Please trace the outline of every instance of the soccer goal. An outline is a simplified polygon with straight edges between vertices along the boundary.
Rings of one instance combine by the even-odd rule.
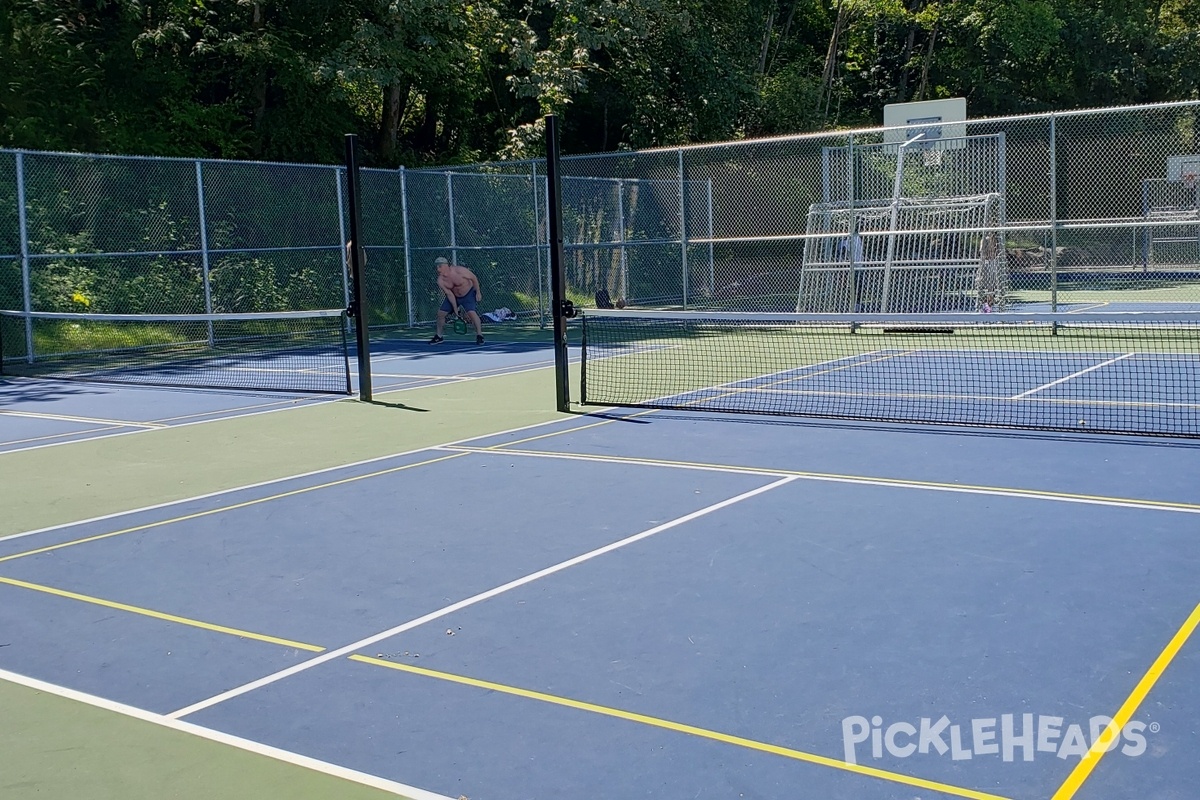
[[[893,313],[1002,309],[1008,292],[1008,269],[998,234],[1003,225],[1002,198],[997,192],[980,195],[948,198],[915,198],[815,204],[809,209],[797,312],[868,312]]]
[[[1143,229],[1142,252],[1143,269],[1149,271],[1160,270],[1195,269],[1200,267],[1200,154],[1168,157],[1166,177],[1143,180],[1143,214],[1148,224]]]
[[[878,312],[989,311],[1003,309],[1008,299],[1009,279],[1003,239],[1005,220],[1005,143],[1003,134],[944,136],[947,131],[957,134],[959,125],[919,129],[903,143],[897,135],[885,136],[882,142],[824,149],[822,156],[822,201],[809,206],[797,312]]]

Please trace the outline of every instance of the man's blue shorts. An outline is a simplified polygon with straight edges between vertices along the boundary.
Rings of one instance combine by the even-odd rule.
[[[457,298],[458,307],[464,312],[476,311],[477,301],[476,291],[473,286],[464,296]],[[453,313],[453,308],[450,302],[449,298],[444,298],[440,307],[440,310],[448,314]]]

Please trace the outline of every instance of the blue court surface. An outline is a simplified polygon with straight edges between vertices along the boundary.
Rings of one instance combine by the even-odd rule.
[[[0,540],[0,668],[454,798],[1055,798],[1191,798],[1200,780],[1200,640],[1191,634],[1200,622],[1200,447],[1184,441],[1038,435],[669,412],[601,412],[141,511]]]
[[[1022,302],[1013,306],[1023,313],[1052,312],[1071,313],[1094,312],[1180,312],[1195,313],[1200,312],[1200,303],[1185,301],[1084,301],[1061,302],[1054,304],[1047,302]]]
[[[346,395],[227,389],[190,388],[105,382],[98,380],[56,380],[0,376],[0,452],[17,450],[274,411],[337,400]],[[453,341],[434,347],[423,341],[390,340],[375,344],[372,351],[373,390],[376,394],[464,381],[546,367],[552,363],[552,347],[545,342],[476,344]],[[357,362],[352,352],[350,365],[354,392],[358,391]],[[286,358],[277,365],[277,371],[287,372]],[[159,376],[159,380],[170,383],[171,376]],[[310,374],[296,366],[297,375]],[[186,374],[174,378],[185,383]]]
[[[1199,381],[1194,377],[1200,363],[1197,354],[1175,353],[1054,352],[1050,353],[926,349],[876,352],[849,361],[843,369],[807,368],[738,384],[734,387],[776,393],[867,397],[890,406],[881,415],[889,419],[923,418],[922,405],[953,403],[960,413],[974,416],[958,421],[983,423],[1025,414],[1052,427],[1090,427],[1098,429],[1128,429],[1135,417],[1148,427],[1171,431],[1173,417],[1200,409]],[[1149,416],[1161,419],[1157,424],[1145,422]]]
[[[952,424],[1195,436],[1200,434],[1200,354],[1183,352],[1022,351],[917,348],[874,350],[801,367],[661,397],[637,397],[639,381],[657,385],[633,369],[625,378],[619,365],[595,370],[605,375],[596,382],[600,402],[632,396],[634,405],[661,407],[928,422]],[[625,344],[593,350],[592,362],[633,353]]]

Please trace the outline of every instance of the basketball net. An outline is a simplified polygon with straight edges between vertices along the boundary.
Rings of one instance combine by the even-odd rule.
[[[1197,176],[1195,173],[1184,173],[1182,177],[1182,182],[1185,188],[1192,191],[1196,186]]]

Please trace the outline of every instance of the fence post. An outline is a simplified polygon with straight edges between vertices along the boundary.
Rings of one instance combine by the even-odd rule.
[[[445,172],[447,188],[448,212],[448,221],[451,256],[451,263],[458,265],[454,201],[453,184],[453,173],[450,171]]]
[[[1006,189],[1007,183],[1007,150],[1006,133],[1002,131],[998,133],[997,145],[998,151],[998,176],[996,186],[996,190],[999,195],[1001,220],[1003,225],[1007,225]],[[1003,238],[1000,245],[1004,246]]]
[[[342,186],[342,168],[335,166],[334,171],[339,227],[339,242],[338,246],[341,253],[341,259],[343,274],[343,291],[345,307],[349,308],[351,299],[349,261],[350,255],[345,246],[348,240],[345,228],[345,210]]]
[[[22,300],[25,320],[26,359],[29,364],[35,359],[32,325],[32,296],[27,221],[24,169],[24,152],[16,151],[16,162],[17,203],[22,281]]]
[[[858,272],[859,235],[857,214],[855,209],[856,191],[856,155],[854,150],[855,138],[851,133],[848,138],[847,149],[847,202],[849,213],[848,236],[848,252],[850,287],[850,312],[858,312],[862,302]]]
[[[1050,275],[1051,283],[1050,292],[1052,313],[1058,311],[1058,280],[1057,271],[1058,249],[1058,232],[1059,224],[1057,210],[1057,168],[1056,145],[1056,116],[1052,113],[1049,118],[1049,195],[1051,231]]]
[[[414,297],[413,296],[413,267],[410,240],[410,225],[407,198],[407,173],[405,167],[399,167],[401,186],[402,218],[406,297],[408,324],[411,329],[416,326]]]
[[[715,268],[714,245],[712,240],[715,236],[714,229],[713,188],[712,179],[708,178],[706,187],[707,192],[708,230],[708,249],[710,273],[709,293],[710,297],[715,297],[716,292],[715,279]]]
[[[619,253],[619,261],[620,279],[619,298],[628,303],[627,254],[625,245],[626,235],[625,228],[623,194],[624,180],[618,179],[616,184],[617,190],[617,210]]]
[[[542,267],[541,221],[539,213],[537,163],[537,159],[531,159],[533,214],[534,246],[538,285],[538,302],[539,328],[545,328],[545,321],[544,277]]]
[[[202,264],[202,282],[205,313],[209,314],[213,313],[212,302],[209,253],[207,236],[206,205],[204,190],[202,160],[196,159],[195,164],[198,206],[198,220],[199,224]],[[210,347],[214,345],[215,337],[213,325],[211,320],[206,323],[208,343]]]
[[[682,279],[682,305],[685,310],[688,306],[689,280],[689,274],[687,244],[686,215],[686,193],[684,171],[684,160],[683,149],[679,147],[678,152],[679,207],[679,226],[681,245]]]

